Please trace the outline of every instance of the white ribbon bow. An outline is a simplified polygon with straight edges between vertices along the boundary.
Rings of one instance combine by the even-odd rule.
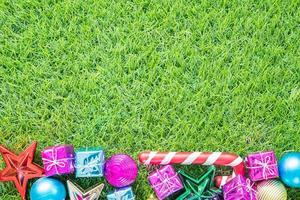
[[[264,180],[265,179],[267,179],[269,174],[271,175],[275,175],[275,172],[273,168],[271,167],[277,166],[277,163],[273,164],[271,162],[271,156],[267,156],[263,157],[261,153],[260,156],[261,159],[260,160],[256,159],[254,161],[255,164],[259,166],[252,167],[248,167],[246,168],[253,169],[258,169],[262,168],[263,172],[262,172]]]
[[[167,173],[163,173],[163,176],[157,169],[156,176],[159,178],[160,182],[160,183],[154,185],[153,187],[157,189],[158,188],[160,193],[164,193],[163,194],[170,192],[175,189],[177,185],[171,181],[175,180],[173,181],[177,182],[178,180],[175,178],[177,177],[177,173],[173,176],[169,177]]]
[[[257,198],[255,198],[257,191],[254,189],[253,188],[254,183],[251,184],[251,183],[250,179],[246,179],[246,185],[244,184],[239,183],[239,184],[232,188],[228,191],[224,193],[224,197],[225,197],[234,190],[238,189],[239,190],[245,188],[247,189],[245,190],[249,193],[250,197],[250,200],[254,200]]]
[[[58,157],[57,149],[56,148],[52,149],[46,150],[51,152],[51,158],[53,159],[43,158],[42,159],[44,163],[44,165],[47,165],[46,170],[47,171],[49,171],[54,167],[57,175],[61,174],[59,172],[59,168],[63,168],[66,167],[66,163],[65,162],[69,160],[73,160],[73,158],[64,158],[60,159],[56,158]]]
[[[81,171],[81,173],[86,175],[89,174],[90,174],[94,172],[100,172],[101,168],[100,170],[101,162],[98,160],[96,159],[91,161],[87,164],[83,164],[77,165],[75,167],[76,169]]]
[[[251,183],[250,179],[246,179],[246,190],[250,195],[250,200],[255,199],[256,199],[255,197],[257,193],[257,192],[253,187],[255,183]]]
[[[134,200],[135,198],[134,196],[130,197],[132,195],[130,194],[125,194],[129,191],[116,191],[114,194],[116,198],[116,200]]]

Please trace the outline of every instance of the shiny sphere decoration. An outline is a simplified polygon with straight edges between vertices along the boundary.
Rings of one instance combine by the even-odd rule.
[[[66,190],[64,184],[60,181],[56,179],[52,178],[45,177],[38,179],[32,186],[30,192],[30,199],[33,200],[65,200],[66,198]]]
[[[278,180],[272,179],[274,180],[266,180],[258,183],[257,186],[257,196],[258,200],[287,200],[287,191],[284,185]]]
[[[289,153],[285,153],[280,160],[278,165],[280,178],[284,184],[292,188],[300,188],[300,152],[287,152]]]
[[[129,155],[123,154],[116,154],[111,157],[106,161],[105,166],[105,171],[104,173],[105,177],[109,184],[113,186],[118,188],[128,186],[132,184],[136,179],[138,174],[138,168],[133,158],[132,159]]]

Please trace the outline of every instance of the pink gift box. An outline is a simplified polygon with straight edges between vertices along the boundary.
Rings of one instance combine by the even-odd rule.
[[[59,145],[61,146],[56,146],[48,147],[42,151],[41,155],[42,157],[45,173],[46,176],[60,175],[65,174],[69,174],[74,172],[74,155],[75,155],[73,146],[71,145]]]
[[[236,177],[232,179],[223,186],[223,188],[224,200],[257,200],[257,188],[255,184],[256,183],[251,182],[251,180],[244,177],[240,175],[237,175]]]
[[[183,185],[177,173],[174,168],[170,165],[167,165],[151,173],[148,177],[148,179],[159,200],[162,200],[166,198],[180,190],[183,189]]]
[[[246,157],[246,165],[248,170],[249,176],[252,181],[258,181],[271,179],[278,178],[279,176],[277,162],[276,157],[274,151],[268,151],[266,152],[261,152],[250,154]]]

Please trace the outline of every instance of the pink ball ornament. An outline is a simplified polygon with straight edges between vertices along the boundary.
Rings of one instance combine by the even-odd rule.
[[[105,166],[105,177],[109,184],[110,184],[115,187],[119,188],[131,185],[136,179],[138,174],[138,168],[136,162],[129,155],[123,154],[116,154],[118,155],[114,155],[107,160]]]

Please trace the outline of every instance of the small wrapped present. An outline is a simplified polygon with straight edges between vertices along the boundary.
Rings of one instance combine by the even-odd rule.
[[[107,195],[107,199],[110,200],[134,200],[135,198],[134,194],[132,190],[132,187],[128,186],[130,187],[125,187],[120,189],[116,189],[115,191],[110,193],[110,194]]]
[[[76,177],[101,177],[103,176],[104,162],[105,164],[104,152],[102,148],[82,148],[75,151],[75,159]]]
[[[250,179],[246,179],[246,178],[240,175],[237,175],[237,176],[228,182],[223,186],[223,190],[224,200],[257,200],[257,194],[256,185],[253,183],[252,183]]]
[[[43,150],[41,154],[45,172],[46,177],[47,176],[59,175],[66,174],[70,174],[74,172],[74,149],[72,145],[59,145],[61,146],[56,146],[48,147],[44,150]]]
[[[271,179],[278,178],[279,175],[278,170],[277,162],[274,151],[268,151],[266,152],[261,152],[250,154],[246,157],[246,165],[248,169],[250,179],[253,181],[258,181]]]
[[[177,192],[182,189],[183,189],[183,185],[179,177],[174,168],[170,165],[167,165],[151,173],[148,177],[148,181],[149,181],[151,186],[155,192],[159,200],[162,200]]]

